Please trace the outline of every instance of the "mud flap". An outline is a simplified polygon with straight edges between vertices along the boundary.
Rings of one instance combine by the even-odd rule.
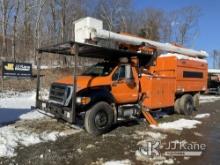
[[[143,109],[142,112],[145,118],[149,123],[149,124],[154,125],[156,125],[157,127],[158,123],[157,122],[150,113],[149,111]]]

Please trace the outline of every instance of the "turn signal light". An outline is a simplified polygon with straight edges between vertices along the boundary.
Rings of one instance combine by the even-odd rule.
[[[84,105],[89,104],[91,100],[91,98],[89,97],[79,97],[76,99],[77,103]]]

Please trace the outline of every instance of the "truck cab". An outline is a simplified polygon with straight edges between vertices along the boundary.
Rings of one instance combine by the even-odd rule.
[[[132,103],[137,102],[138,98],[138,77],[137,68],[135,68],[134,64],[127,62],[128,63],[123,63],[111,61],[107,61],[109,62],[104,62],[98,63],[90,67],[84,72],[81,75],[77,76],[77,92],[81,93],[80,92],[93,89],[104,88],[109,89],[117,104]],[[54,84],[63,84],[72,86],[73,82],[73,79],[71,75],[63,78],[59,80]]]
[[[109,121],[110,125],[116,121],[118,116],[123,117],[133,115],[134,111],[132,108],[132,112],[122,115],[123,112],[118,112],[118,108],[124,105],[131,104],[135,105],[138,104],[140,93],[139,84],[138,69],[136,64],[129,59],[123,58],[124,59],[113,61],[107,61],[98,63],[90,67],[85,71],[81,75],[77,76],[76,104],[76,108],[75,112],[77,116],[85,112],[95,113],[96,109],[98,109],[93,107],[99,106],[103,107],[102,119],[99,116],[99,120],[110,120],[108,116],[112,116],[111,121]],[[53,114],[60,114],[61,118],[65,119],[69,117],[68,109],[70,109],[72,104],[73,80],[73,76],[71,75],[58,80],[51,85],[49,98],[48,103],[48,107]],[[91,130],[91,128],[87,128],[88,131],[94,134],[94,130]],[[96,135],[103,131],[97,130]],[[87,127],[94,124],[90,123]],[[102,129],[106,131],[106,127]],[[63,107],[61,108],[54,108],[56,107]],[[89,121],[94,119],[88,119]]]

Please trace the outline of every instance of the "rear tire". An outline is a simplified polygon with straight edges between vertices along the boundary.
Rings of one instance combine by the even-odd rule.
[[[199,98],[200,94],[198,93],[194,95],[193,98],[193,102],[194,110],[197,111],[199,110],[200,105]]]
[[[218,86],[217,91],[217,95],[220,95],[220,86]]]
[[[180,100],[180,109],[182,114],[187,115],[191,115],[193,111],[194,108],[193,103],[193,98],[190,94],[186,94],[182,96]]]
[[[85,117],[84,124],[85,128],[88,133],[96,136],[108,132],[111,127],[113,122],[114,116],[113,110],[111,106],[107,103],[102,101],[97,103],[91,108],[86,112]]]
[[[174,109],[175,113],[180,114],[181,114],[180,103],[180,98],[177,98],[175,101],[174,105]]]

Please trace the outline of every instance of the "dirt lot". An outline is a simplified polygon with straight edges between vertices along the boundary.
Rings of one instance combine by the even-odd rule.
[[[35,165],[44,164],[46,165],[51,164],[72,164],[77,165],[88,164],[102,164],[110,160],[114,164],[174,164],[201,165],[204,161],[207,164],[217,164],[220,160],[219,154],[220,154],[220,107],[220,101],[211,102],[203,103],[199,112],[200,113],[210,113],[209,117],[198,119],[195,119],[203,123],[196,126],[196,128],[179,130],[160,130],[152,128],[148,125],[147,125],[143,119],[126,122],[123,121],[119,124],[110,132],[104,135],[97,137],[93,137],[80,129],[79,133],[74,133],[68,136],[60,137],[55,141],[51,142],[46,142],[33,145],[27,147],[20,145],[16,150],[17,156],[10,158],[0,158],[0,164],[37,164]],[[160,140],[162,145],[165,146],[172,141],[181,141],[183,140],[189,143],[193,143],[206,144],[207,146],[206,150],[202,153],[202,156],[197,156],[191,157],[187,156],[183,157],[167,157],[163,156],[151,157],[140,157],[137,153],[141,145],[146,140]],[[43,120],[41,119],[30,121],[15,123],[16,127],[25,127],[36,132],[44,130],[49,130],[70,131],[76,128],[70,128],[67,124],[48,118]],[[182,118],[187,118],[183,116],[173,114],[173,115],[159,119],[159,122],[170,122]],[[196,118],[193,117],[188,117],[188,119],[193,120]],[[120,160],[122,162],[116,162]]]

